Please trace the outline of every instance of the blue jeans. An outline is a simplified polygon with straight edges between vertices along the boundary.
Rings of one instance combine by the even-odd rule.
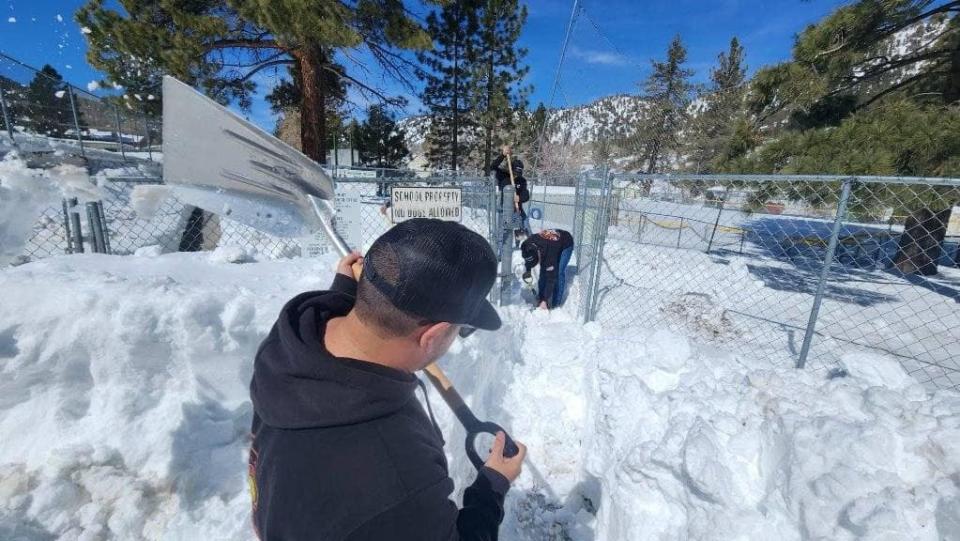
[[[560,305],[563,301],[566,287],[565,281],[566,275],[566,269],[572,256],[573,250],[573,246],[562,250],[558,263],[558,272],[554,290],[550,296],[551,298],[550,307],[554,308]],[[543,297],[545,292],[543,290],[544,284],[541,278],[540,285],[540,289],[539,293],[541,298]]]
[[[564,300],[566,288],[566,270],[573,253],[573,247],[568,247],[561,254],[559,264],[559,272],[557,280],[557,285],[554,292],[553,301],[553,306],[559,306],[562,302]]]

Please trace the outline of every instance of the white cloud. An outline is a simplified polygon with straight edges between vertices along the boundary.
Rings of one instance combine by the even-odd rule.
[[[62,15],[58,14],[56,16],[57,21],[62,23],[63,22],[63,18]]]
[[[574,46],[570,52],[573,57],[586,61],[587,63],[594,64],[614,66],[624,66],[630,63],[628,59],[621,55],[613,52],[585,49]]]
[[[17,21],[18,20],[14,17],[9,17],[7,21],[9,23],[16,23]]]
[[[97,81],[92,81],[88,82],[87,87],[88,91],[93,92],[100,89],[100,83]]]

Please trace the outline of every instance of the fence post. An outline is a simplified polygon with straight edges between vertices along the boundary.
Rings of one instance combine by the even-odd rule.
[[[0,82],[0,113],[2,116],[12,144],[14,141],[14,131],[6,103],[5,92],[2,82]]]
[[[81,222],[79,214],[77,198],[70,198],[68,202],[69,217],[73,236],[73,253],[84,253],[83,238],[81,227]]]
[[[70,219],[70,214],[68,208],[68,202],[66,199],[62,199],[62,204],[64,223],[65,236],[67,245],[66,252],[68,254],[72,254],[74,250],[73,245],[73,237],[71,232]]]
[[[500,289],[499,306],[505,305],[509,299],[509,294],[512,288],[513,271],[512,264],[513,247],[514,205],[514,188],[506,185],[501,192],[502,201],[501,205],[499,235],[498,239],[500,258]]]
[[[152,143],[150,131],[150,127],[148,119],[145,111],[142,115],[145,130],[145,134],[146,146],[149,160],[153,162],[152,151]]]
[[[705,253],[709,254],[712,248],[712,246],[718,226],[719,222],[725,203],[725,199],[721,199],[714,225],[708,244],[708,247]]]
[[[100,219],[97,215],[97,208],[95,202],[89,202],[85,204],[86,209],[90,234],[92,238],[91,240],[92,250],[95,253],[104,253],[101,225]]]
[[[678,231],[677,247],[679,250],[680,246],[682,237],[682,233],[684,226],[684,217],[681,216],[680,225]]]
[[[101,223],[101,227],[104,250],[104,253],[110,254],[112,251],[109,238],[109,231],[102,201],[97,201],[96,204]]]
[[[78,142],[80,147],[81,155],[85,157],[85,150],[82,138],[81,128],[79,122],[79,117],[72,88],[69,84],[65,86],[68,94]]]
[[[594,250],[595,256],[593,272],[593,277],[591,281],[592,287],[592,291],[589,304],[586,322],[595,321],[599,300],[599,290],[601,281],[603,256],[603,250],[609,225],[608,223],[610,207],[612,203],[612,182],[609,175],[609,171],[605,170],[603,176],[603,188],[604,192],[601,201],[601,209],[598,218],[598,230],[595,239],[595,246]]]
[[[852,185],[855,180],[852,176],[844,180],[842,186],[842,190],[834,222],[816,292],[796,368],[801,369],[805,366],[811,345],[826,283],[835,253],[842,222],[845,216]]]
[[[119,106],[115,106],[116,128],[118,147],[121,154],[123,160],[126,161],[125,153],[123,148],[122,131],[122,126],[120,110]]]

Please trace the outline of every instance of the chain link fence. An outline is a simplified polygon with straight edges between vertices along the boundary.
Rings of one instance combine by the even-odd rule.
[[[71,200],[45,210],[35,224],[18,264],[57,255],[87,252],[99,252],[120,255],[135,254],[140,248],[159,253],[194,251],[211,251],[223,247],[239,248],[244,258],[281,259],[306,255],[307,250],[329,250],[322,238],[281,238],[249,227],[220,213],[199,208],[180,201],[158,179],[109,178],[99,186],[104,196],[99,201],[81,202]],[[409,176],[397,178],[337,178],[338,230],[356,246],[365,249],[393,224],[390,194],[394,188],[444,187],[458,189],[462,205],[461,223],[488,239],[492,239],[495,215],[492,209],[494,184],[487,179],[479,177],[432,177],[423,179]]]
[[[841,355],[857,351],[874,351],[897,358],[909,373],[931,388],[960,388],[960,272],[958,268],[960,181],[948,179],[786,176],[673,176],[609,176],[602,206],[578,210],[584,223],[596,220],[588,212],[599,212],[604,226],[600,240],[596,272],[591,278],[587,317],[611,326],[668,326],[734,351],[747,350],[781,363],[809,364],[812,369],[840,371]]]
[[[103,96],[67,83],[51,68],[36,69],[0,52],[0,137],[11,141],[14,147],[22,151],[37,152],[61,150],[86,157],[113,158],[124,161],[130,158],[156,159],[161,143],[161,120],[147,113],[150,104],[160,99],[156,96],[130,95],[116,91],[98,90]]]

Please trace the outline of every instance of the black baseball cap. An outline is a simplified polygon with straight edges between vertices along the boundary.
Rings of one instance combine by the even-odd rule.
[[[445,322],[487,330],[495,330],[501,327],[501,320],[487,296],[495,281],[497,272],[496,256],[489,244],[483,237],[458,223],[433,219],[418,218],[405,221],[396,225],[378,238],[364,256],[363,279],[367,280],[399,310],[429,321]]]

